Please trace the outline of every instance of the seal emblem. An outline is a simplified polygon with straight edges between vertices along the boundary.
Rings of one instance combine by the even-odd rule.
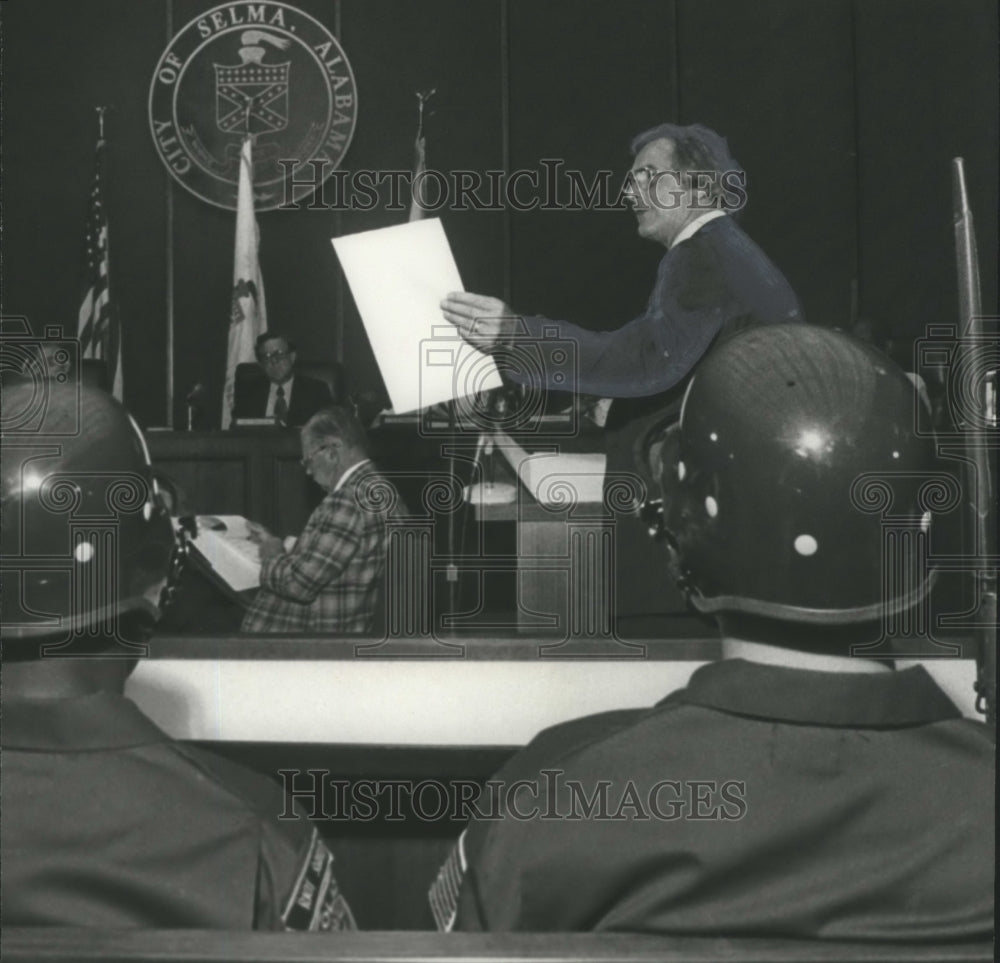
[[[175,35],[158,62],[149,91],[149,117],[151,132],[159,154],[171,175],[189,191],[211,204],[233,210],[236,206],[241,144],[247,134],[253,137],[255,203],[260,211],[305,198],[338,167],[351,142],[357,115],[356,85],[349,62],[337,39],[318,21],[286,3],[248,0],[217,6],[191,21]]]

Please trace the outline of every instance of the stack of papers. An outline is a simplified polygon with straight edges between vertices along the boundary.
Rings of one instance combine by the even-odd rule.
[[[247,520],[242,516],[219,515],[215,516],[197,516],[197,534],[192,543],[217,574],[236,592],[259,587],[261,563],[257,544],[250,540]]]

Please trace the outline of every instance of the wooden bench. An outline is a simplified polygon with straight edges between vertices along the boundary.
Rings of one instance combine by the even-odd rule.
[[[404,932],[373,932],[329,935],[203,931],[103,931],[66,928],[6,928],[2,936],[3,963],[176,963],[418,963],[466,961],[470,963],[549,963],[577,961],[584,963],[719,963],[971,963],[987,963],[994,959],[992,942],[941,945],[871,944],[819,941],[652,936],[633,934],[448,934]]]

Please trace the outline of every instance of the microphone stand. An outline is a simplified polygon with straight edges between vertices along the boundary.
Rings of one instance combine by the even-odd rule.
[[[975,568],[973,574],[978,610],[974,631],[977,667],[976,708],[986,716],[986,723],[996,729],[996,648],[997,595],[995,482],[991,462],[996,450],[989,437],[990,428],[995,428],[995,378],[988,375],[976,386],[972,412],[967,412],[958,425],[963,433],[965,478],[968,516],[967,526]],[[963,159],[957,156],[952,162],[953,207],[959,294],[959,321],[962,327],[959,337],[958,367],[952,377],[966,364],[966,370],[983,371],[991,344],[985,336],[975,233],[967,192]]]
[[[201,403],[203,399],[205,391],[203,385],[199,382],[189,391],[185,398],[185,402],[187,418],[187,431],[193,431],[194,414],[195,410],[201,411]]]
[[[449,511],[448,515],[447,528],[447,546],[449,559],[446,569],[446,578],[448,586],[448,614],[453,616],[457,610],[458,602],[458,569],[457,560],[460,548],[456,545],[456,534],[455,511]],[[448,459],[448,474],[451,479],[456,479],[456,464],[455,449],[457,441],[457,425],[456,406],[454,400],[448,404],[449,434],[450,439]]]

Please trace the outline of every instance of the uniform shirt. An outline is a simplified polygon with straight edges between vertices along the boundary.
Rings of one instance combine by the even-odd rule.
[[[313,512],[291,550],[273,556],[261,565],[260,588],[243,621],[244,632],[363,632],[371,629],[380,581],[384,573],[388,535],[387,514],[397,495],[389,482],[377,473],[370,462],[363,462],[345,474],[337,488],[326,496]]]
[[[486,790],[478,805],[485,817],[498,809],[502,819],[475,819],[432,890],[431,903],[441,927],[453,921],[455,885],[465,866],[457,908],[457,929],[508,931],[611,930],[670,934],[791,937],[873,941],[954,941],[988,936],[993,930],[994,741],[985,725],[964,718],[921,666],[881,675],[828,673],[726,660],[699,668],[686,686],[649,710],[611,712],[557,726],[542,733],[496,776],[504,790]]]
[[[206,752],[173,741],[122,695],[101,693],[79,697],[47,700],[5,699],[3,709],[2,810],[0,848],[3,870],[3,924],[18,926],[69,925],[105,928],[355,929],[353,917],[333,875],[333,857],[310,823],[299,816],[278,786],[262,776]]]
[[[596,333],[564,321],[528,316],[524,321],[532,351],[540,351],[544,359],[543,387],[550,390],[568,390],[614,398],[646,397],[666,391],[685,379],[724,327],[729,334],[754,323],[777,323],[802,320],[798,299],[779,270],[729,216],[703,219],[694,234],[675,244],[665,254],[658,267],[655,284],[644,313],[616,330]],[[538,365],[522,365],[521,371],[537,371]],[[510,376],[519,381],[518,374],[512,367]]]

